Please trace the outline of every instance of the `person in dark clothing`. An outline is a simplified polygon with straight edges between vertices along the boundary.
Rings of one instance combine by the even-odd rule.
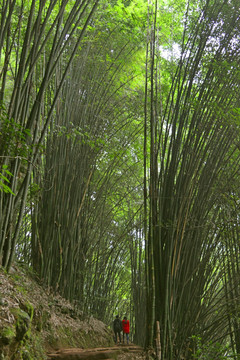
[[[121,339],[122,323],[120,319],[119,320],[119,316],[118,314],[114,320],[113,324],[113,328],[115,336],[115,342],[117,345],[117,339],[119,336],[119,342],[121,345]]]
[[[128,321],[126,315],[122,321],[123,338],[123,344],[124,342],[124,338],[126,334],[126,340],[128,345],[129,343],[129,338],[130,326],[129,319]]]

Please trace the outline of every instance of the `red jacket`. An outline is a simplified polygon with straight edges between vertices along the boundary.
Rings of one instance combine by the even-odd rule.
[[[124,320],[123,318],[122,323],[123,334],[124,333],[129,334],[130,328],[129,320]]]

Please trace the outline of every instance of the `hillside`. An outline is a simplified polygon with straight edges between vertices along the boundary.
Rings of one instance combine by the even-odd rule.
[[[28,273],[21,267],[13,266],[9,274],[0,269],[0,360],[41,360],[47,359],[47,353],[57,349],[70,347],[89,348],[113,345],[112,332],[105,324],[97,320],[92,317],[88,318],[78,308],[74,308],[70,303],[58,296],[54,295],[42,287],[34,276]]]
[[[104,323],[92,317],[88,317],[78,308],[73,306],[66,300],[44,288],[35,275],[31,273],[23,267],[19,266],[13,266],[8,274],[0,267],[0,360],[48,360],[51,353],[51,359],[60,358],[65,360],[67,354],[69,359],[72,352],[74,359],[78,358],[76,352],[81,351],[84,358],[88,359],[96,358],[96,352],[102,359],[103,353],[115,354],[114,359],[117,355],[118,360],[141,360],[146,359],[146,356],[140,348],[132,344],[128,347],[118,347],[114,346],[113,335],[112,330],[107,327]]]

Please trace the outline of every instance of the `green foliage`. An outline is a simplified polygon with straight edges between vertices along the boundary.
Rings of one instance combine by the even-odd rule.
[[[9,326],[0,330],[0,344],[4,345],[8,345],[13,342],[16,335],[15,328],[11,326]]]
[[[29,129],[25,129],[23,126],[12,119],[9,120],[5,112],[0,113],[4,115],[0,124],[0,137],[1,143],[0,148],[1,154],[6,154],[7,152],[8,156],[17,157],[17,156],[26,158],[31,152],[31,147],[29,146],[28,139],[31,134]]]
[[[31,317],[24,311],[20,309],[13,308],[12,311],[16,319],[16,340],[19,341],[23,340],[24,337],[27,336],[28,331],[30,331],[31,321]]]
[[[32,182],[34,183],[31,183],[29,187],[28,200],[29,202],[33,202],[38,200],[40,195],[41,188],[39,184]]]
[[[92,135],[91,131],[86,125],[84,130],[79,126],[75,126],[71,121],[68,125],[68,126],[61,125],[56,125],[56,127],[53,133],[58,137],[63,137],[63,136],[73,144],[79,144],[79,145],[83,144],[88,146],[93,150],[97,152],[106,145],[106,142],[104,138],[97,137]]]
[[[227,357],[231,358],[231,356],[229,356],[228,357],[230,348],[229,345],[224,345],[218,342],[214,343],[212,341],[206,342],[203,343],[201,337],[199,336],[192,336],[192,339],[196,347],[196,351],[193,355],[193,359],[198,360],[223,360]]]
[[[10,185],[10,180],[4,175],[8,175],[8,177],[12,177],[14,175],[8,170],[8,166],[6,165],[2,165],[2,169],[0,173],[0,191],[7,193],[9,193],[13,195],[15,195],[14,193],[8,185],[9,183]]]

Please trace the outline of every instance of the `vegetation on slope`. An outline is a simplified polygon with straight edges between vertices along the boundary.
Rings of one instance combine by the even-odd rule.
[[[5,360],[40,360],[47,359],[47,352],[65,347],[91,348],[99,346],[109,346],[114,344],[111,330],[102,322],[92,317],[86,317],[82,311],[76,306],[71,305],[68,301],[53,293],[48,289],[42,287],[35,275],[26,272],[24,268],[12,266],[9,275],[2,269],[0,269],[0,285],[1,289],[0,300],[0,359]]]

